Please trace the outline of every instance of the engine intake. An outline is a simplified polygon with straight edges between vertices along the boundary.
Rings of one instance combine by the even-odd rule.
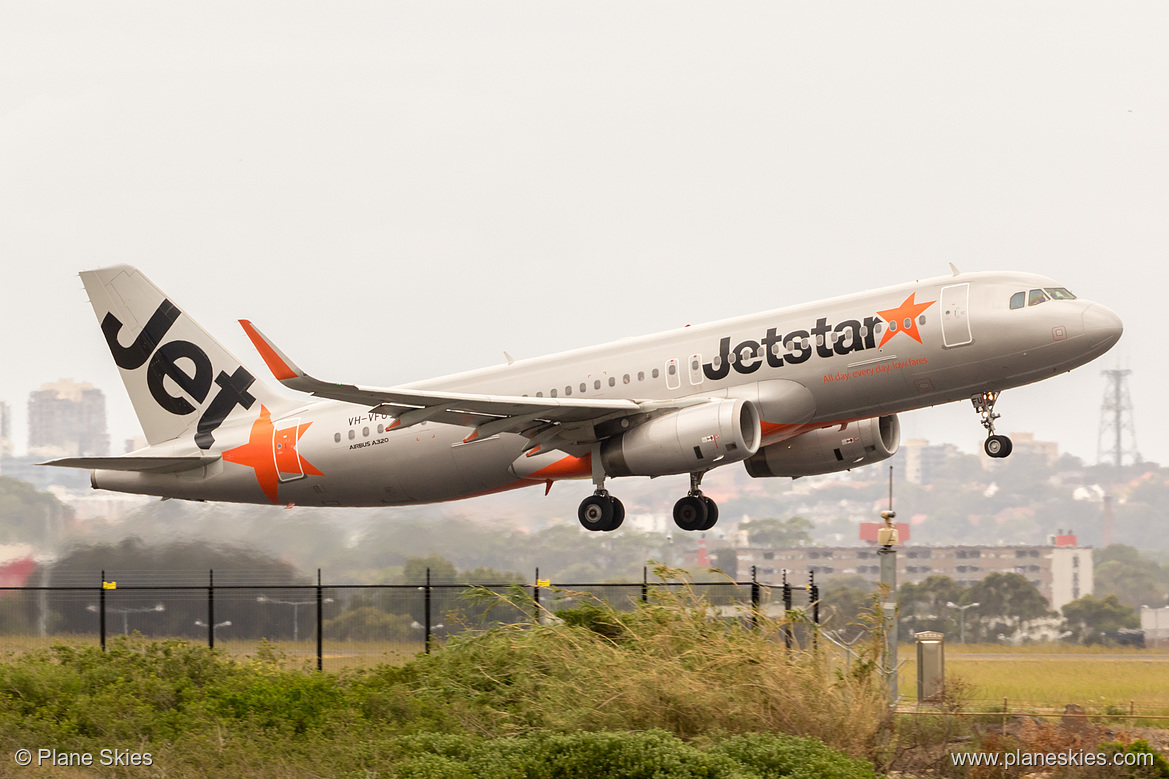
[[[752,478],[783,477],[798,477],[842,471],[884,460],[895,454],[899,447],[900,435],[899,420],[895,414],[817,430],[765,447],[746,460],[745,467]]]
[[[744,460],[757,452],[761,441],[760,416],[754,404],[741,398],[714,401],[681,409],[649,420],[617,437],[608,439],[602,444],[601,457],[606,474],[613,476],[651,476],[702,471],[721,465]]]

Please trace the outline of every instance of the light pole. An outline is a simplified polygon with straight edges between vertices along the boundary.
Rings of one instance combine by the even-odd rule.
[[[270,598],[262,594],[257,597],[257,602],[264,603],[272,603],[292,606],[294,611],[294,643],[299,640],[298,615],[300,606],[315,604],[317,600],[293,601],[287,601]],[[325,598],[321,603],[333,603],[333,598]]]
[[[960,643],[965,644],[965,633],[964,629],[965,619],[965,613],[967,609],[980,606],[980,603],[976,602],[964,606],[960,606],[951,601],[946,604],[949,608],[957,608],[960,612]]]
[[[217,630],[223,627],[227,627],[232,625],[232,621],[228,620],[226,621],[217,623],[213,626],[213,630]],[[195,620],[194,624],[198,627],[205,628],[209,627],[206,623],[201,620]]]
[[[128,614],[141,613],[161,612],[165,611],[165,604],[159,603],[152,607],[140,608],[124,608],[106,607],[106,612],[122,615],[123,621],[123,634],[128,636]],[[94,612],[99,612],[99,607],[95,604],[91,604],[86,607],[87,611]]]

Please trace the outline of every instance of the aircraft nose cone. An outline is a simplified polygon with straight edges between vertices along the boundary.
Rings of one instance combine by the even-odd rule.
[[[1120,337],[1123,332],[1123,325],[1119,317],[1110,309],[1102,305],[1094,303],[1083,311],[1083,325],[1085,334],[1095,343],[1104,342],[1109,349]]]

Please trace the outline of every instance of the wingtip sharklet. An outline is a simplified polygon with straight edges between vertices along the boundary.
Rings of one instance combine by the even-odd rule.
[[[278,381],[285,382],[306,376],[303,372],[257,328],[248,320],[242,319],[238,321],[273,375]]]

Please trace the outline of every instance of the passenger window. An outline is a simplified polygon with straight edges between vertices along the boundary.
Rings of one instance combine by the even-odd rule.
[[[543,397],[543,393],[542,391],[538,391],[536,394],[536,397],[541,398]]]
[[[616,381],[615,377],[610,376],[608,382],[610,387],[614,387],[616,382]]]
[[[364,427],[362,433],[363,437],[368,437],[370,432],[370,430],[368,426]]]
[[[1029,291],[1028,306],[1032,306],[1040,304],[1047,301],[1048,299],[1045,292],[1041,289],[1034,289]]]
[[[557,397],[557,390],[553,388],[550,392],[550,397],[554,398]]]
[[[384,425],[380,424],[379,424],[377,428],[378,435],[384,433]]]
[[[918,321],[919,325],[925,325],[926,321],[926,318],[924,314],[919,316]]]
[[[624,384],[629,384],[630,382],[630,375],[625,373],[622,380]]]
[[[594,381],[594,389],[598,391],[601,387],[601,383],[599,379]]]
[[[644,371],[639,371],[637,375],[638,380],[639,382],[644,381],[645,377],[645,375]]]
[[[579,386],[579,389],[581,393],[585,393],[587,387],[586,383],[582,382]]]
[[[348,433],[348,436],[349,440],[354,440],[356,436],[356,431],[352,429],[350,429]]]
[[[660,375],[660,374],[659,370],[655,368],[652,372],[652,378],[657,379]]]
[[[894,320],[889,322],[889,327],[890,331],[896,332],[897,328],[897,322]]]
[[[572,393],[572,389],[571,385],[569,385],[565,387],[565,395],[569,397]]]
[[[341,435],[338,431],[338,433],[336,433],[334,438],[335,442],[335,443],[339,443],[341,440]]]
[[[883,327],[882,323],[878,322],[874,324],[873,333],[879,335],[882,331]]]

